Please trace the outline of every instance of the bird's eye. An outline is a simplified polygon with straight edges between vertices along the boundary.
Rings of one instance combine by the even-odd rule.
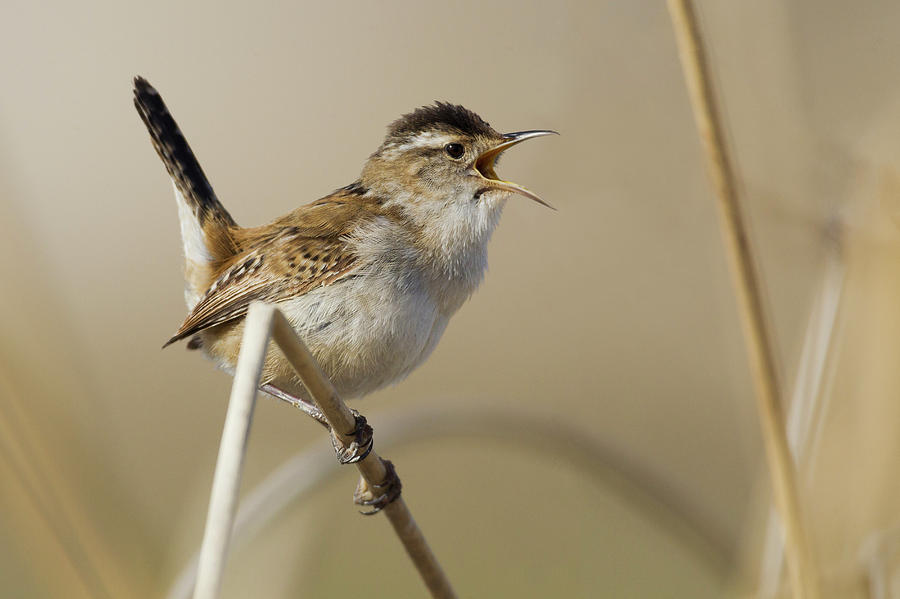
[[[451,157],[455,159],[461,158],[465,151],[463,145],[456,143],[448,143],[444,148],[445,152]]]

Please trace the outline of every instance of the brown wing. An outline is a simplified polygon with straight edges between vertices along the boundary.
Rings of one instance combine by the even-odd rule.
[[[350,274],[359,265],[356,257],[350,253],[340,236],[310,237],[300,226],[286,226],[268,230],[262,240],[256,240],[234,258],[210,287],[175,334],[163,347],[205,329],[245,315],[251,301],[277,302],[304,294],[315,288],[331,284]]]

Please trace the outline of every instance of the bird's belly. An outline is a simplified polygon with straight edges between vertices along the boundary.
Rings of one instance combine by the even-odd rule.
[[[426,290],[414,280],[399,281],[377,276],[362,276],[322,288],[279,305],[331,380],[342,397],[351,398],[367,394],[402,379],[427,358],[445,329],[448,317],[441,313]],[[297,382],[292,373],[279,368],[272,378],[286,385],[289,376],[295,391]]]

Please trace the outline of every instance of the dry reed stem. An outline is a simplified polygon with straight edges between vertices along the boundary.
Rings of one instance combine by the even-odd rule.
[[[256,396],[272,327],[271,315],[259,310],[251,310],[247,317],[225,421],[214,477],[200,557],[197,581],[194,591],[193,599],[214,599],[218,596],[227,555],[228,546],[238,501],[240,481]]]
[[[714,94],[707,62],[693,6],[691,0],[667,0],[697,127],[706,152],[719,206],[720,225],[725,242],[728,261],[739,304],[739,310],[756,390],[757,406],[776,508],[784,525],[786,552],[794,598],[815,598],[819,596],[819,583],[811,551],[803,524],[794,466],[788,445],[772,344],[766,324],[761,288],[740,209],[735,174],[727,152],[724,132]]]
[[[213,599],[218,596],[230,537],[233,528],[242,466],[252,418],[253,408],[269,340],[273,339],[294,368],[339,440],[346,446],[352,442],[356,426],[356,418],[343,402],[284,316],[271,305],[255,302],[249,308],[218,458],[204,537],[199,560],[194,599]],[[454,599],[456,595],[401,496],[385,506],[383,510],[430,592],[437,599]],[[383,460],[373,451],[356,464],[361,474],[370,487],[377,487],[386,481],[388,473]]]
[[[272,314],[273,326],[272,336],[298,374],[315,402],[344,446],[348,446],[353,440],[352,434],[356,427],[356,419],[317,364],[290,324],[281,312],[265,304],[250,305],[250,313],[268,311]],[[451,585],[403,499],[401,495],[382,509],[386,515],[431,594],[437,599],[449,599],[457,597]],[[356,464],[362,476],[371,488],[379,486],[386,481],[388,473],[383,460],[372,450],[367,456]]]

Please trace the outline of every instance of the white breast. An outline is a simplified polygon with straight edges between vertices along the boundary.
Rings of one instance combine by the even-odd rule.
[[[404,378],[431,353],[446,326],[448,317],[442,314],[417,273],[375,272],[369,271],[327,287],[320,288],[304,296],[279,304],[341,394],[348,398],[361,396]]]
[[[481,282],[486,265],[486,245],[502,208],[502,202],[483,208],[483,215],[456,215],[449,211],[424,250],[421,236],[415,246],[409,241],[409,233],[387,219],[379,218],[359,227],[348,240],[362,265],[348,278],[280,304],[287,316],[342,395],[348,398],[364,395],[404,378],[430,355],[444,331],[450,318]],[[478,219],[477,226],[463,219]]]

